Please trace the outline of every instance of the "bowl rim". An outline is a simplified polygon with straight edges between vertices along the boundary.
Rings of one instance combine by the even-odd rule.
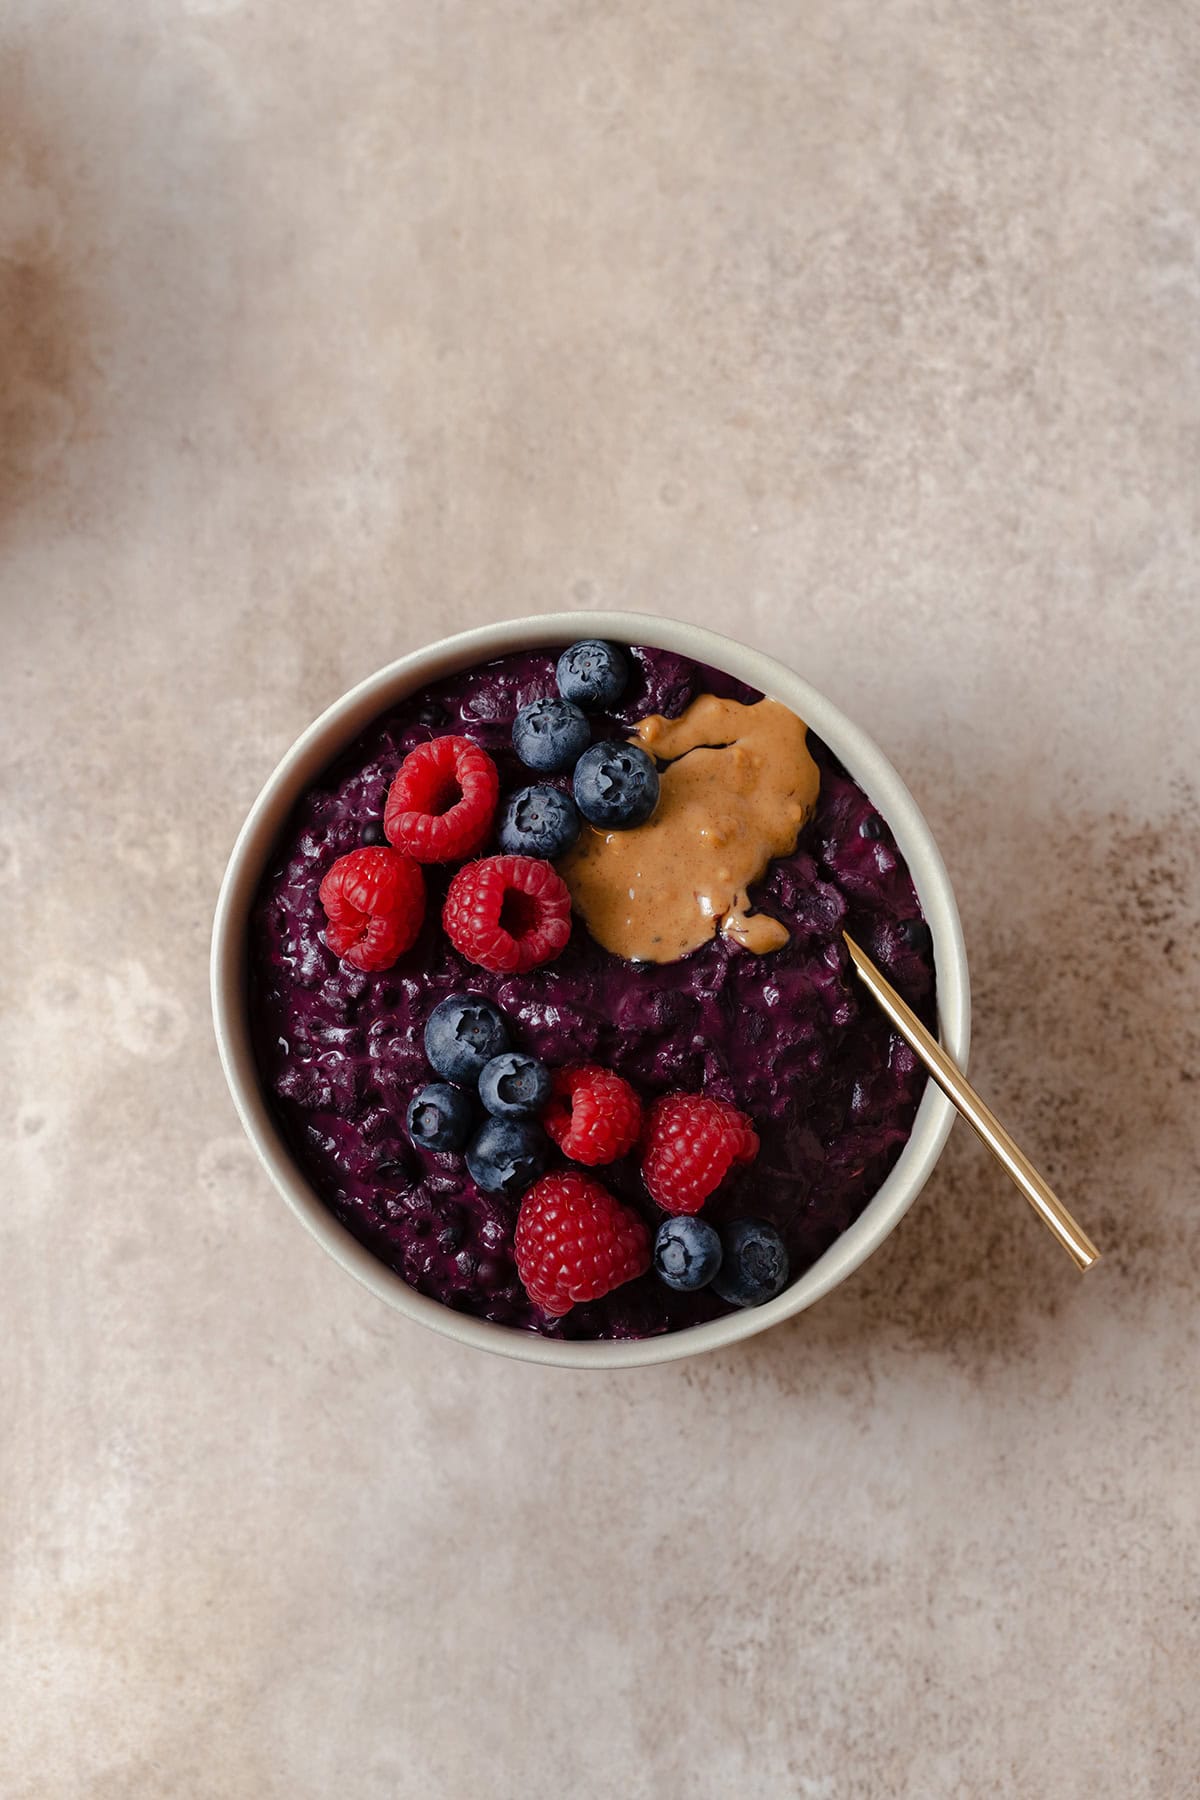
[[[288,749],[260,790],[238,834],[222,881],[213,922],[210,969],[212,1010],[220,1061],[242,1126],[281,1198],[337,1263],[400,1314],[459,1343],[526,1362],[573,1368],[611,1369],[663,1363],[727,1347],[801,1313],[860,1267],[902,1219],[933,1170],[955,1119],[953,1106],[930,1079],[922,1096],[909,1139],[885,1181],[857,1219],[811,1267],[770,1303],[659,1337],[616,1341],[559,1341],[462,1314],[415,1290],[354,1238],[326,1207],[300,1169],[266,1103],[253,1052],[247,1001],[248,916],[272,847],[301,793],[376,716],[420,686],[514,651],[545,648],[594,637],[673,651],[722,670],[791,707],[833,751],[886,819],[908,866],[932,934],[941,1042],[963,1069],[971,1037],[969,977],[959,915],[949,877],[931,830],[900,776],[870,736],[813,686],[777,658],[685,621],[622,610],[543,614],[495,622],[425,644],[367,676],[327,707]]]

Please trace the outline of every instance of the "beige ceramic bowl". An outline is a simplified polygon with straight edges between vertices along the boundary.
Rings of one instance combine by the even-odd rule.
[[[664,648],[719,668],[792,708],[834,752],[887,820],[910,870],[933,937],[941,1039],[960,1065],[965,1064],[969,1038],[969,983],[959,917],[947,873],[926,822],[897,774],[870,738],[802,678],[770,656],[689,624],[652,616],[596,612],[517,619],[435,642],[393,663],[349,691],[304,732],[269,778],[238,836],[221,889],[214,923],[211,975],[215,1029],[223,1067],[244,1128],[281,1196],[327,1252],[399,1314],[468,1345],[525,1360],[576,1368],[614,1368],[663,1362],[727,1346],[802,1312],[860,1266],[892,1230],[924,1186],[945,1143],[954,1116],[950,1104],[931,1082],[922,1098],[909,1140],[892,1171],[857,1221],[773,1302],[679,1332],[636,1342],[562,1342],[468,1317],[417,1293],[357,1241],[324,1206],[295,1161],[267,1106],[252,1050],[246,998],[249,911],[274,841],[301,793],[371,720],[415,690],[462,669],[513,651],[562,645],[588,636]]]

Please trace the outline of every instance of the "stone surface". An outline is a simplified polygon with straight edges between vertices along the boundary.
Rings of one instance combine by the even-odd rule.
[[[1194,1792],[1200,1669],[1197,1347],[1197,445],[1200,434],[1200,15],[1186,0],[997,6],[508,0],[357,0],[300,9],[277,0],[10,0],[0,21],[0,872],[8,947],[0,972],[3,1659],[0,1788],[7,1800],[563,1794],[630,1800],[1180,1796]],[[217,880],[244,809],[295,732],[352,680],[430,634],[517,612],[615,602],[698,618],[784,655],[874,729],[926,806],[958,885],[975,977],[978,1078],[1108,1253],[1082,1283],[964,1130],[912,1215],[864,1271],[809,1314],[732,1355],[595,1380],[478,1358],[404,1325],[346,1279],[284,1214],[242,1140],[211,1047],[204,964]]]

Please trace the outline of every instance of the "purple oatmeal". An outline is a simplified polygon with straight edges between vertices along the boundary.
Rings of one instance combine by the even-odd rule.
[[[750,892],[750,904],[788,927],[786,945],[758,956],[720,933],[676,963],[633,963],[600,947],[578,918],[560,957],[520,975],[493,974],[462,957],[442,931],[440,914],[454,866],[426,866],[427,914],[416,944],[389,969],[367,974],[328,951],[318,885],[337,858],[381,836],[387,790],[404,756],[435,735],[469,735],[496,760],[503,798],[532,779],[512,750],[511,729],[519,707],[556,693],[554,651],[513,654],[426,688],[379,717],[300,800],[269,860],[251,923],[251,1010],[257,1059],[270,1103],[301,1167],[324,1202],[353,1235],[417,1290],[457,1310],[507,1326],[575,1339],[644,1337],[689,1326],[733,1310],[712,1289],[676,1293],[649,1273],[553,1320],[531,1303],[517,1275],[512,1247],[519,1200],[480,1192],[457,1154],[415,1148],[404,1127],[409,1100],[432,1079],[423,1044],[424,1023],[441,998],[463,991],[491,997],[508,1017],[514,1047],[553,1067],[594,1062],[625,1077],[645,1103],[667,1092],[702,1092],[735,1105],[751,1118],[762,1144],[754,1164],[734,1170],[704,1210],[717,1229],[746,1214],[774,1223],[786,1242],[794,1279],[864,1210],[909,1135],[925,1080],[912,1054],[852,984],[842,934],[848,928],[926,1021],[933,1020],[932,949],[914,888],[886,823],[824,745],[810,733],[807,745],[820,771],[820,794],[791,854],[778,857]],[[675,719],[702,693],[752,704],[762,696],[720,672],[665,651],[633,648],[633,676],[618,708],[593,716],[593,738],[626,738],[647,714]],[[635,1153],[594,1172],[654,1230],[662,1216],[648,1199]],[[550,776],[568,793],[570,776]]]

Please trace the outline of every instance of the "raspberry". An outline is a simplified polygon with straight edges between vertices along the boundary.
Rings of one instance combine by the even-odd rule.
[[[328,949],[364,972],[389,968],[415,942],[424,917],[425,894],[423,873],[414,861],[387,847],[364,847],[342,856],[332,865],[319,886],[319,898],[328,920],[325,937]]]
[[[748,1117],[728,1103],[700,1094],[674,1094],[657,1099],[648,1110],[643,1141],[643,1178],[654,1201],[670,1214],[695,1214],[716,1190],[733,1164],[750,1164],[758,1154],[759,1140]]]
[[[642,1104],[625,1079],[596,1065],[558,1069],[553,1076],[552,1096],[541,1116],[546,1131],[565,1156],[588,1167],[607,1164],[626,1154],[638,1140],[642,1123]]]
[[[466,864],[451,881],[443,911],[443,925],[453,945],[470,961],[493,972],[522,973],[558,956],[568,941],[571,927],[570,898],[566,886],[548,862],[523,856],[497,856]]]
[[[391,785],[385,805],[384,829],[390,844],[423,864],[466,858],[480,849],[489,835],[498,800],[499,778],[493,759],[468,737],[443,735],[418,746],[404,760]]]
[[[575,1304],[598,1299],[649,1269],[651,1251],[648,1231],[638,1215],[615,1199],[595,1178],[572,1171],[545,1175],[528,1190],[522,1199],[515,1229],[515,1254],[518,1274],[531,1300],[551,1317],[562,1317]]]

